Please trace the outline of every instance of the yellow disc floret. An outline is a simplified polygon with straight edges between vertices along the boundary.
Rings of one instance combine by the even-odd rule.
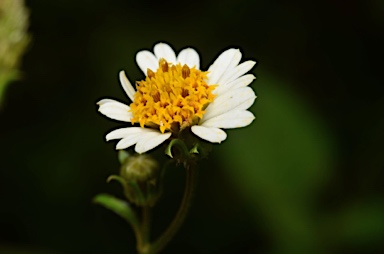
[[[155,72],[149,69],[147,71],[147,75],[146,79],[136,83],[136,91],[133,102],[130,106],[133,116],[131,123],[139,123],[141,127],[147,126],[158,127],[163,134],[167,130],[175,131],[190,125],[202,118],[205,112],[204,110],[208,104],[212,102],[215,96],[212,92],[216,86],[207,84],[207,72],[202,72],[194,67],[190,68],[186,65],[177,64],[173,65],[162,59],[159,62],[159,67]]]

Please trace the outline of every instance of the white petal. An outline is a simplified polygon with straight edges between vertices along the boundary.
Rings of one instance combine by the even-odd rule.
[[[123,128],[117,129],[112,131],[106,135],[106,140],[109,141],[109,140],[125,138],[130,136],[134,136],[134,135],[143,133],[147,131],[148,130],[140,127],[126,127],[128,128]]]
[[[209,68],[208,71],[209,71],[208,78],[208,84],[218,84],[219,79],[228,71],[232,70],[235,66],[237,66],[241,59],[241,52],[237,49],[228,49],[219,56],[215,61]]]
[[[150,150],[156,147],[162,143],[170,137],[172,133],[171,132],[165,133],[164,134],[159,131],[152,131],[152,132],[141,135],[141,136],[135,147],[135,151],[140,154]]]
[[[159,43],[155,45],[154,50],[155,55],[159,61],[162,57],[163,58],[168,62],[174,64],[176,63],[176,56],[174,50],[167,44],[163,43]]]
[[[136,135],[134,136],[130,136],[122,139],[118,142],[116,146],[116,150],[126,149],[127,148],[137,143],[141,137],[141,135]]]
[[[224,140],[226,139],[227,135],[224,131],[218,128],[211,127],[207,127],[195,125],[191,129],[193,133],[203,139],[213,143],[219,143]]]
[[[146,76],[147,74],[147,69],[150,69],[155,72],[158,68],[159,67],[159,63],[156,57],[150,52],[146,50],[145,50],[138,52],[136,55],[136,61],[139,67],[143,72]]]
[[[96,104],[100,106],[107,103],[112,102],[117,102],[115,100],[111,99],[103,99],[99,101],[96,103]]]
[[[128,111],[130,111],[130,107],[124,104],[117,101],[108,99],[104,99],[104,100],[99,101],[99,112],[112,119],[118,120],[121,121],[130,122],[131,118],[133,117],[131,112]]]
[[[247,74],[237,79],[232,81],[225,84],[223,84],[213,90],[213,93],[219,95],[223,94],[228,91],[242,87],[248,86],[256,77],[252,74]]]
[[[185,64],[191,68],[194,67],[197,69],[201,68],[200,67],[200,63],[199,54],[194,49],[190,48],[185,48],[187,49],[183,49],[179,54],[177,58],[177,62],[183,65]]]
[[[249,87],[242,87],[237,89],[231,90],[224,94],[219,96],[210,104],[208,106],[201,122],[202,123],[214,117],[228,112],[234,110],[245,110],[249,108],[254,102],[256,96],[253,90]]]
[[[117,143],[116,148],[117,150],[124,149],[136,144],[135,151],[139,153],[143,153],[154,148],[163,142],[171,136],[171,132],[163,134],[157,130],[147,128],[135,127],[129,127],[127,128],[121,128],[113,131],[106,135],[106,140],[118,139],[123,138]]]
[[[253,68],[253,66],[257,63],[254,61],[247,61],[245,62],[244,62],[234,68],[229,70],[223,75],[222,76],[217,83],[220,85],[223,85],[236,79],[244,74]]]
[[[241,110],[234,110],[218,116],[212,118],[206,121],[201,125],[207,127],[226,128],[237,128],[244,127],[250,124],[255,118],[253,114],[249,111]]]
[[[133,103],[134,99],[135,90],[126,76],[124,71],[120,71],[119,76],[121,84],[128,97],[130,98]]]
[[[136,127],[130,127],[126,128],[123,128],[115,130],[109,133],[106,137],[107,140],[114,139],[123,138],[117,143],[116,148],[118,150],[127,148],[133,145],[138,143],[138,142],[149,134],[153,133],[154,132],[158,132],[158,131],[146,128]]]

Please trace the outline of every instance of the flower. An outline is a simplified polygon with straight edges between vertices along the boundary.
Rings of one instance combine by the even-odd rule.
[[[206,71],[200,70],[200,61],[198,53],[192,48],[183,49],[177,56],[171,47],[164,43],[157,43],[154,48],[154,53],[144,50],[137,53],[136,60],[139,67],[146,75],[145,79],[136,83],[136,91],[122,70],[119,74],[120,82],[127,95],[132,102],[130,106],[111,99],[103,99],[98,102],[100,112],[109,118],[133,124],[137,123],[141,126],[116,129],[106,135],[106,140],[121,139],[116,145],[116,149],[124,149],[136,144],[135,149],[136,153],[143,153],[156,147],[175,134],[186,128],[190,128],[193,133],[200,138],[213,143],[219,143],[226,139],[227,135],[222,129],[245,127],[251,123],[255,117],[248,109],[254,103],[256,96],[253,90],[248,86],[256,77],[251,74],[245,74],[255,65],[255,61],[246,61],[240,64],[242,54],[240,50],[231,48],[223,52]]]

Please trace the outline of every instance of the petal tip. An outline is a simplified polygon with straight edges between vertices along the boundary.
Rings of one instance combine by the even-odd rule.
[[[121,150],[129,147],[130,146],[127,147],[124,143],[122,146],[121,142],[118,142],[115,148],[115,150]]]
[[[154,46],[158,46],[159,44],[159,46],[168,45],[167,43],[163,42],[159,42]]]
[[[119,75],[120,79],[122,77],[126,77],[125,71],[123,70],[122,69],[119,73]]]
[[[101,106],[103,103],[104,105],[105,99],[103,99],[99,100],[97,103],[96,101],[96,105]]]

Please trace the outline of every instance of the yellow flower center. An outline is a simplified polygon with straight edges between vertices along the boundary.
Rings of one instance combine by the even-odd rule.
[[[147,126],[154,127],[158,127],[163,134],[166,130],[175,131],[191,125],[201,119],[205,112],[204,110],[208,104],[212,102],[215,96],[212,93],[216,86],[207,84],[207,72],[202,72],[194,67],[190,68],[186,65],[177,64],[175,65],[170,64],[163,59],[159,60],[159,68],[154,72],[148,68],[146,79],[136,83],[136,87],[137,91],[134,96],[134,101],[130,106],[133,117],[131,120],[132,124],[139,123],[141,127]]]

